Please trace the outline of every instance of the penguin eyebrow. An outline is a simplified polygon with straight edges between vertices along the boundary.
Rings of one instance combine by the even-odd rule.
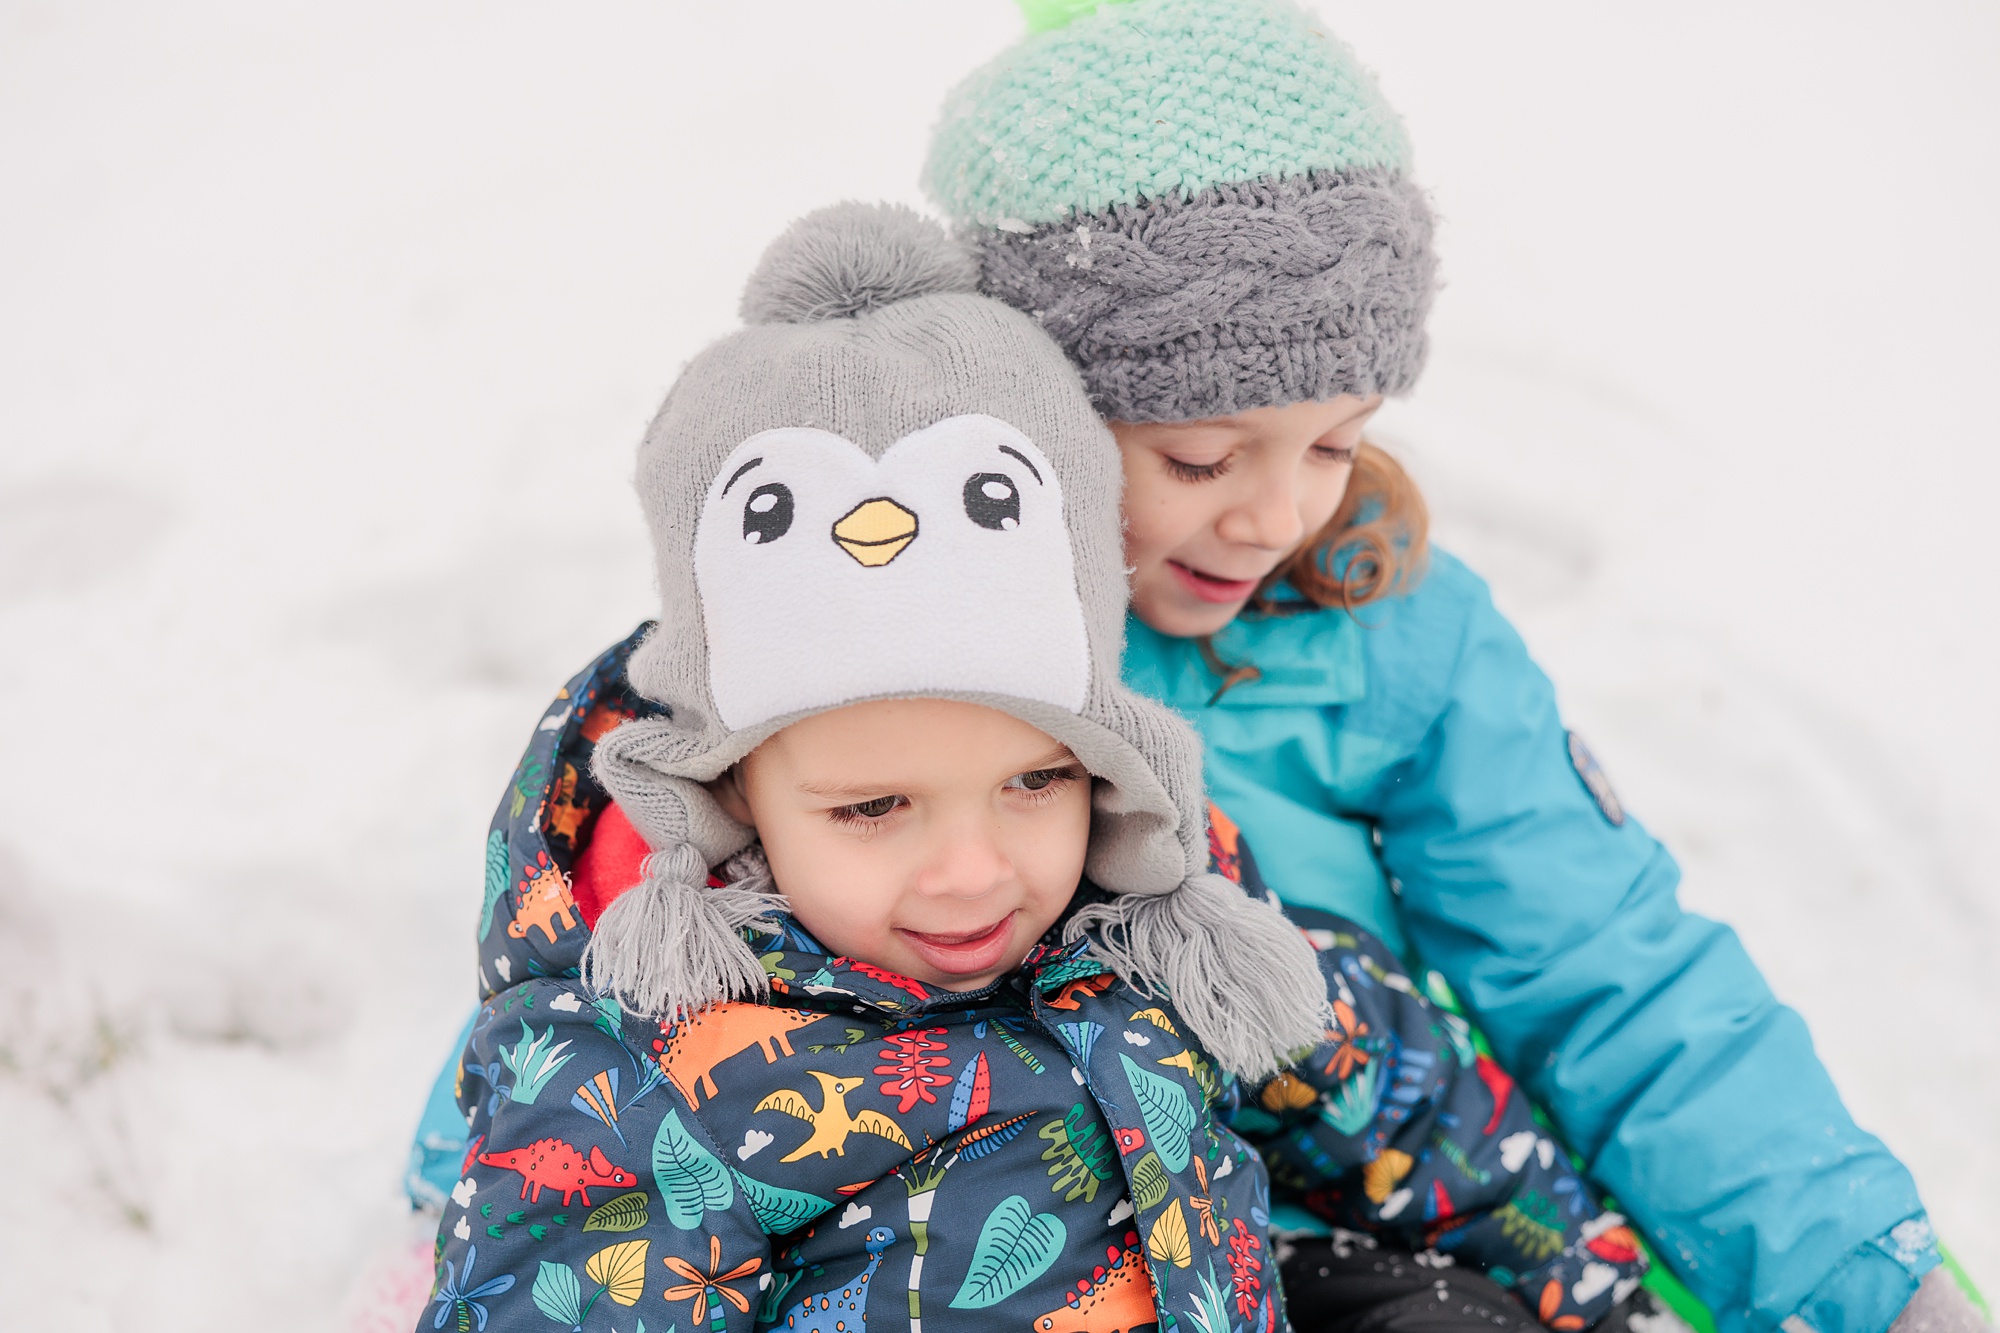
[[[721,495],[726,496],[730,488],[749,471],[761,465],[765,461],[761,456],[747,461],[734,472],[725,486]]]
[[[1004,444],[997,446],[1000,451],[1014,457],[1026,466],[1038,484],[1043,484],[1043,479],[1033,463],[1023,453],[1012,447]]]

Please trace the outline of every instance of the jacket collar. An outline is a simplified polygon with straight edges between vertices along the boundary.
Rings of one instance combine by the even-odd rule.
[[[1033,948],[1015,972],[976,992],[953,992],[850,958],[832,955],[792,917],[784,915],[777,934],[745,932],[745,938],[758,953],[771,983],[773,1003],[835,1012],[873,1010],[897,1019],[963,1008],[1012,987],[1023,991],[1053,989],[1078,977],[1100,974],[1104,969],[1086,956],[1090,941],[1086,938],[1063,944],[1060,922]]]
[[[1338,610],[1316,609],[1293,614],[1240,616],[1210,639],[1216,654],[1227,664],[1256,666],[1259,675],[1230,687],[1212,706],[1223,709],[1336,705],[1354,702],[1366,693],[1366,666],[1361,635],[1366,631],[1350,614]],[[1128,613],[1124,676],[1130,686],[1187,713],[1208,707],[1223,679],[1205,663],[1197,641],[1164,636]],[[1281,584],[1275,591],[1281,601],[1293,595]]]

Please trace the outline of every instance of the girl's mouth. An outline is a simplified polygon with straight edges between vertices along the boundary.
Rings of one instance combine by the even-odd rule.
[[[1004,957],[1011,939],[1014,913],[1010,912],[996,923],[973,932],[943,933],[927,933],[898,928],[897,932],[937,971],[946,975],[974,975],[997,967]]]
[[[1204,601],[1218,604],[1245,600],[1253,593],[1259,580],[1255,579],[1223,579],[1198,570],[1174,560],[1167,560],[1166,564],[1185,587]]]

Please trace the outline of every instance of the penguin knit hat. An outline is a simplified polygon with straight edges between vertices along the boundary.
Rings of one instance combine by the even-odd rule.
[[[754,832],[729,818],[703,786],[792,721],[864,700],[919,696],[971,701],[1013,714],[1068,746],[1095,779],[1086,875],[1109,896],[1075,910],[1065,928],[1128,981],[1164,990],[1220,1065],[1247,1078],[1271,1072],[1323,1035],[1326,997],[1310,946],[1274,905],[1209,872],[1198,739],[1174,713],[1126,688],[1120,678],[1124,609],[1118,452],[1061,352],[1025,315],[977,294],[974,264],[941,228],[906,209],[844,204],[807,216],[770,247],[742,295],[745,328],[701,352],[674,385],[643,440],[636,480],[654,551],[663,614],[627,668],[635,689],[669,709],[668,716],[624,722],[598,743],[594,771],[654,849],[641,884],[620,895],[596,922],[583,975],[630,1010],[662,1018],[766,991],[765,971],[740,933],[784,906],[750,848]],[[708,867],[726,862],[735,883],[709,888]]]
[[[1402,124],[1351,52],[1291,0],[1021,0],[1031,33],[962,82],[946,99],[923,174],[928,194],[978,251],[984,290],[1035,317],[1079,366],[1099,412],[1126,421],[1193,420],[1347,394],[1399,393],[1412,386],[1427,354],[1424,322],[1435,284],[1431,211],[1407,175],[1410,152]]]

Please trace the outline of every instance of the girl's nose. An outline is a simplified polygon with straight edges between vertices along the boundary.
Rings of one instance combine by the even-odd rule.
[[[944,835],[917,878],[917,890],[925,896],[971,899],[982,897],[1008,881],[1014,874],[1011,862],[986,828],[975,827],[951,830]]]
[[[1243,477],[1241,490],[1216,522],[1216,534],[1227,542],[1249,545],[1268,550],[1288,550],[1297,544],[1303,534],[1294,477],[1283,469],[1271,468]]]

